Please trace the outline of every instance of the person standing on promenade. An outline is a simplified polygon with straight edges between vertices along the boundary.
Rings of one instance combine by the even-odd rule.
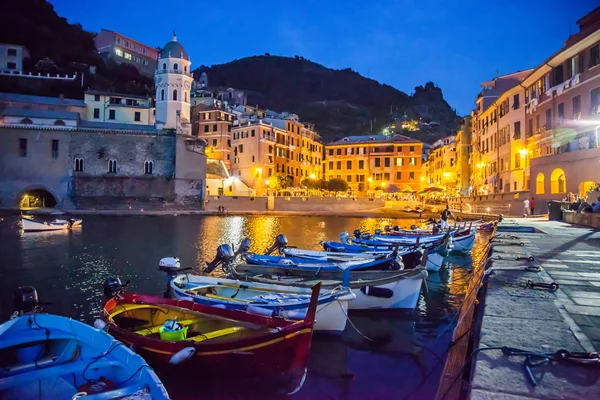
[[[446,205],[446,207],[442,212],[440,216],[440,227],[442,231],[448,230],[449,226],[448,223],[448,219],[450,216],[454,218],[454,217],[449,208],[449,205]]]
[[[526,198],[524,201],[524,217],[528,217],[530,214],[531,213],[530,208],[530,201]]]
[[[535,201],[533,197],[532,198],[530,201],[530,211],[532,216],[534,215],[535,211]]]

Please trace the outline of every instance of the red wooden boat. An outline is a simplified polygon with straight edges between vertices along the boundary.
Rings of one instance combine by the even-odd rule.
[[[133,294],[117,295],[106,303],[103,310],[103,318],[107,325],[109,333],[122,342],[131,346],[157,370],[168,367],[169,372],[179,373],[188,372],[199,376],[213,375],[240,378],[250,378],[267,375],[286,379],[302,379],[306,369],[320,287],[320,283],[312,288],[311,302],[304,320],[293,321],[277,317],[260,315],[261,309],[253,313],[205,306],[186,300],[176,300]],[[166,333],[165,324],[175,319],[180,330],[173,335],[184,335],[175,339]]]

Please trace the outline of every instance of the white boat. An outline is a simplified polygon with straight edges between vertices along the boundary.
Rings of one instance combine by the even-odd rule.
[[[50,222],[35,220],[30,216],[25,216],[21,218],[22,229],[26,232],[41,231],[48,231],[67,230],[76,227],[81,226],[83,220],[79,219],[74,219],[64,220],[56,219]]]
[[[442,254],[436,251],[433,251],[427,254],[427,261],[426,265],[427,271],[437,272],[445,265],[448,254]]]
[[[269,315],[278,315],[287,319],[299,320],[305,317],[310,301],[311,289],[303,287],[247,282],[237,280],[187,274],[182,274],[169,281],[169,288],[173,297],[177,299],[191,298],[195,303],[230,309],[244,310],[248,312]],[[341,334],[345,329],[349,304],[357,297],[348,289],[334,288],[336,289],[322,289],[319,296],[316,316],[315,331],[334,334]]]
[[[349,303],[350,310],[382,309],[406,309],[413,310],[417,304],[423,280],[428,276],[426,270],[422,267],[413,269],[400,271],[349,271],[349,279],[347,284],[357,298]],[[300,286],[308,288],[320,281],[324,288],[333,288],[341,286],[345,271],[321,271],[316,275],[307,271],[294,271],[290,274],[283,274],[276,268],[266,267],[244,264],[240,264],[230,269],[231,274],[240,280],[264,283],[287,285],[296,287]]]

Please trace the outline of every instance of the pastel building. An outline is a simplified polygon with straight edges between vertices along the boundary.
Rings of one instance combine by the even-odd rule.
[[[97,51],[105,58],[113,60],[118,63],[126,63],[135,66],[139,72],[148,76],[153,76],[157,66],[157,62],[159,55],[159,51],[155,48],[144,44],[119,33],[104,29],[102,29],[94,39]]]
[[[0,43],[0,72],[7,74],[18,73],[23,73],[23,59],[29,57],[29,53],[25,47],[20,45],[8,44]]]
[[[140,96],[93,90],[89,90],[84,94],[84,99],[86,106],[86,119],[90,121],[148,125],[154,125],[155,121],[155,110],[152,99],[146,96]]]

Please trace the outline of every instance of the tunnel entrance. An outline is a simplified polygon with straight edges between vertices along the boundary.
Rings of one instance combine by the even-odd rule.
[[[57,204],[57,200],[51,193],[46,190],[42,189],[31,189],[33,190],[28,190],[23,194],[19,200],[19,208],[54,208]]]

